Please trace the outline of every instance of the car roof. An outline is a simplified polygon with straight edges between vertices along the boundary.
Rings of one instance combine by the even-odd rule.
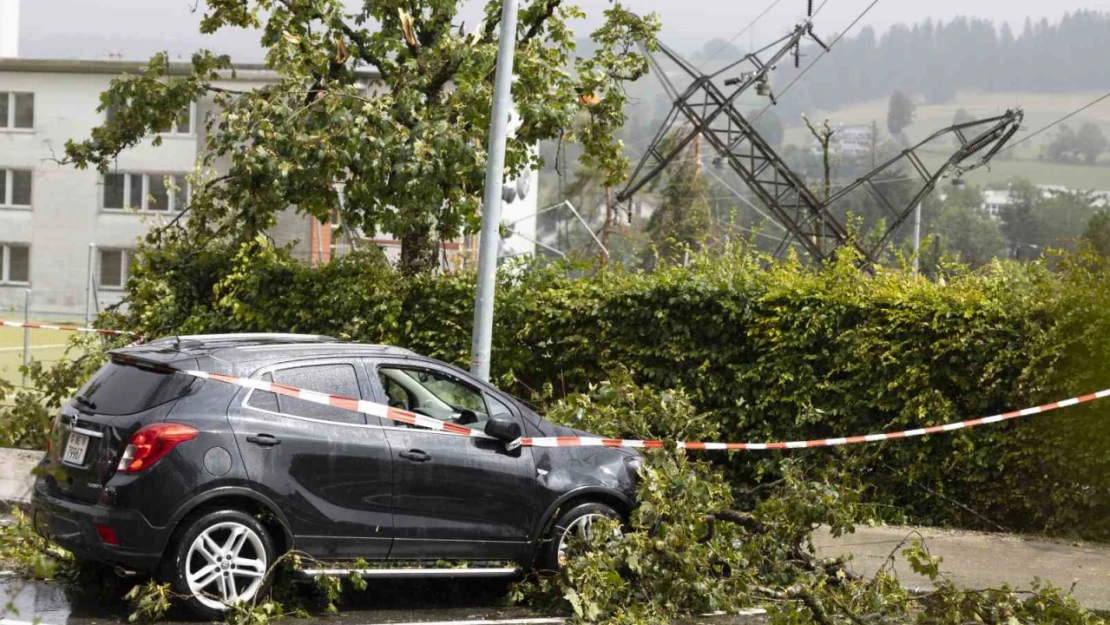
[[[238,365],[270,363],[303,358],[337,356],[418,356],[413,351],[402,348],[386,345],[344,342],[329,336],[285,333],[238,333],[234,334],[217,334],[185,335],[164,337],[142,344],[119,349],[112,352],[167,363],[185,358],[212,359]]]

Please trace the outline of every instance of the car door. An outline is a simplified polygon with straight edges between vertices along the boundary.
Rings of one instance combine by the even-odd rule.
[[[395,540],[390,559],[470,559],[505,560],[518,558],[526,547],[538,513],[535,501],[535,468],[530,447],[506,451],[503,442],[448,434],[394,423],[384,427],[393,453],[393,504]],[[423,361],[382,359],[367,362],[367,370],[376,395],[391,406],[480,429],[490,415],[518,421],[522,418],[488,389],[446,367]]]
[[[251,390],[236,396],[229,416],[248,475],[256,488],[276,502],[288,518],[297,548],[319,558],[349,558],[386,559],[393,537],[391,512],[392,472],[390,447],[378,418],[258,390]],[[327,359],[288,363],[260,370],[252,377],[320,392],[353,397],[369,397],[371,393],[363,364],[356,359]]]

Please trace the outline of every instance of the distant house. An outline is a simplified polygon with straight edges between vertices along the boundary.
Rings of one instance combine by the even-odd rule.
[[[983,193],[983,200],[979,209],[994,220],[1002,220],[1006,209],[1015,202],[1009,189],[985,189]],[[1062,185],[1036,185],[1045,199],[1058,194],[1079,191]],[[1097,208],[1103,208],[1110,205],[1110,191],[1102,190],[1091,191],[1092,200],[1091,205]]]
[[[1014,204],[1009,189],[1001,190],[988,189],[983,191],[983,201],[980,206],[980,209],[991,218],[997,221],[1001,220],[1003,211],[1010,205]]]
[[[873,127],[869,124],[848,125],[842,124],[835,128],[829,147],[830,154],[852,158],[860,158],[870,154],[873,146]],[[822,151],[819,143],[815,140],[811,145],[814,154],[820,155]]]

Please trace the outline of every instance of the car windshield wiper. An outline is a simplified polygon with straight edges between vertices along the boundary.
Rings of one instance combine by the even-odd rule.
[[[77,394],[74,399],[80,404],[86,407],[91,410],[96,410],[97,407],[96,403],[92,401],[83,395],[81,394]]]

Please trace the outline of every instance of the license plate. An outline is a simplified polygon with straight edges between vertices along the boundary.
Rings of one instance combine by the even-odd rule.
[[[76,432],[72,432],[69,436],[65,450],[63,455],[63,459],[66,463],[78,465],[83,465],[89,442],[89,436]]]

